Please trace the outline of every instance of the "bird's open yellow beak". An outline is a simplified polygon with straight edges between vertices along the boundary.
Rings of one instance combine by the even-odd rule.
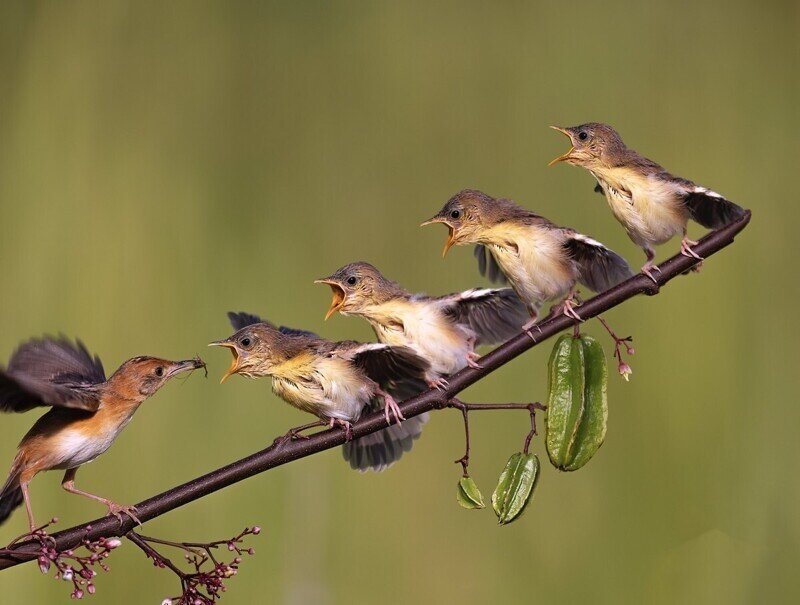
[[[231,350],[233,357],[232,363],[222,378],[220,384],[224,383],[228,378],[236,373],[239,368],[240,358],[239,353],[235,346],[228,340],[210,342],[208,346],[217,346],[226,347]]]
[[[548,167],[560,162],[570,159],[572,154],[574,150],[574,146],[571,146],[569,150],[564,154],[557,157],[548,163]],[[550,128],[562,133],[570,139],[570,142],[572,139],[571,134],[564,128],[556,126],[550,126]]]
[[[426,226],[432,224],[441,223],[447,226],[449,231],[448,238],[446,242],[442,251],[442,257],[444,258],[449,250],[455,243],[456,238],[455,233],[455,229],[441,217],[436,216],[420,224],[420,226]]]
[[[314,283],[321,284],[325,284],[329,285],[332,291],[332,302],[324,318],[325,321],[332,315],[341,309],[345,301],[346,296],[344,290],[336,281],[326,278],[324,279],[319,279],[314,281]]]

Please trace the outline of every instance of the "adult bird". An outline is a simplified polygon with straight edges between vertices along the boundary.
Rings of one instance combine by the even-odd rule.
[[[494,281],[508,282],[528,308],[531,318],[524,328],[528,329],[536,322],[542,304],[549,301],[560,301],[557,310],[578,320],[575,296],[579,283],[593,291],[600,292],[612,287],[632,276],[632,271],[625,260],[599,242],[568,228],[558,226],[547,219],[507,199],[496,199],[478,190],[465,189],[453,196],[436,215],[422,224],[443,223],[449,228],[449,235],[443,250],[443,257],[453,245],[474,245],[480,272]]]
[[[567,136],[571,142],[571,148],[565,153],[551,161],[550,166],[561,161],[587,169],[597,181],[595,191],[603,193],[614,215],[623,226],[632,241],[643,249],[647,260],[641,271],[655,281],[652,271],[659,268],[654,264],[655,254],[654,246],[665,243],[676,235],[681,235],[681,254],[703,260],[691,248],[698,243],[687,237],[687,225],[690,218],[706,228],[717,229],[739,219],[746,211],[720,194],[686,179],[672,175],[658,164],[627,147],[619,135],[611,126],[601,123],[588,123],[573,127],[551,127]]]
[[[329,285],[334,295],[326,319],[336,312],[362,317],[371,325],[379,341],[386,344],[409,347],[430,362],[432,375],[428,379],[429,385],[438,386],[446,381],[446,377],[468,366],[479,367],[475,346],[501,343],[520,331],[528,316],[525,305],[511,288],[473,289],[442,296],[430,296],[410,293],[397,283],[384,277],[377,268],[367,262],[355,262],[342,267],[331,275],[315,282]]]
[[[139,523],[135,507],[118,504],[112,500],[83,491],[75,487],[74,480],[79,467],[92,461],[107,450],[125,427],[141,404],[160,389],[169,379],[182,372],[206,366],[199,358],[181,361],[173,361],[152,357],[135,357],[123,363],[108,379],[98,356],[92,357],[80,341],[73,343],[65,338],[46,337],[31,340],[21,345],[12,356],[5,370],[0,369],[0,412],[24,412],[38,406],[51,406],[50,410],[40,417],[20,443],[7,480],[0,491],[0,524],[24,501],[31,531],[37,529],[27,488],[34,476],[43,471],[58,469],[65,470],[62,486],[66,491],[101,502],[121,521],[123,513]]]
[[[331,342],[311,332],[276,326],[254,315],[245,313],[229,313],[229,318],[236,332],[228,338],[210,344],[231,349],[233,360],[222,381],[235,373],[250,378],[271,376],[273,392],[292,406],[314,415],[332,427],[338,425],[345,431],[347,441],[343,450],[344,456],[353,469],[382,471],[399,459],[405,451],[409,451],[427,419],[426,414],[405,420],[391,392],[402,399],[424,387],[430,364],[409,348],[351,341]],[[377,410],[382,408],[390,427],[352,441],[351,427],[366,410]]]

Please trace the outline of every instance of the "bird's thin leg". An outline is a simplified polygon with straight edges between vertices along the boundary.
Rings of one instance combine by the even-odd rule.
[[[531,318],[531,319],[522,326],[522,330],[536,343],[536,339],[531,331],[535,326],[540,334],[542,332],[540,327],[536,325],[538,320],[538,309],[530,305],[528,308]]]
[[[106,498],[83,491],[75,487],[74,483],[74,479],[78,469],[76,468],[66,470],[62,483],[62,488],[67,492],[85,497],[105,504],[108,508],[110,513],[116,517],[122,526],[122,515],[124,514],[128,516],[141,527],[142,523],[135,514],[137,510],[135,506],[127,505],[122,505]]]
[[[396,424],[400,424],[401,421],[405,419],[395,399],[388,393],[378,388],[375,393],[384,399],[384,411],[386,420],[388,424],[391,424],[390,413],[394,416]]]
[[[469,367],[476,369],[480,369],[483,367],[476,361],[482,357],[473,350],[476,344],[476,336],[471,336],[468,340],[468,345],[470,349],[466,355],[466,362]]]
[[[310,438],[306,435],[301,434],[307,430],[317,427],[324,426],[327,424],[325,421],[319,420],[318,421],[310,423],[289,429],[283,437],[291,440],[306,439]]]
[[[653,270],[661,272],[660,268],[654,264],[655,252],[650,246],[646,246],[643,248],[646,255],[647,261],[641,268],[641,272],[651,279],[654,283],[658,283],[652,273]]]
[[[28,481],[20,481],[20,488],[22,492],[29,523],[31,533],[35,533],[37,528],[34,518],[31,505],[28,488]]]

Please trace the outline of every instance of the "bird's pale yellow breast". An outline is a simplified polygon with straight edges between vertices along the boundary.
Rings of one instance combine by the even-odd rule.
[[[503,223],[487,231],[485,243],[516,291],[525,301],[538,303],[557,299],[566,294],[576,281],[577,275],[563,245],[563,236],[561,230],[543,225],[511,224]]]
[[[659,244],[682,232],[688,220],[688,214],[681,200],[680,193],[674,181],[663,180],[655,174],[643,172],[632,167],[622,166],[593,172],[603,190],[610,207],[616,218],[626,229],[632,240],[639,245],[646,243]]]

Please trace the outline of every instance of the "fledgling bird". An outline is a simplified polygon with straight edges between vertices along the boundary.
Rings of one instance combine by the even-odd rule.
[[[168,380],[179,373],[206,366],[199,358],[181,361],[172,361],[151,357],[135,357],[123,363],[111,377],[106,378],[102,363],[97,356],[92,357],[80,340],[73,344],[66,337],[29,340],[21,345],[12,356],[6,369],[0,369],[0,412],[24,412],[39,406],[52,406],[50,410],[39,418],[22,440],[7,480],[0,492],[0,524],[24,501],[31,531],[36,528],[29,497],[28,484],[38,472],[56,469],[66,470],[61,486],[67,491],[101,502],[122,522],[122,514],[126,514],[138,523],[135,507],[118,504],[106,498],[90,494],[75,487],[74,480],[78,467],[94,460],[108,449],[142,403],[157,392]]]
[[[580,320],[574,309],[577,305],[574,297],[579,283],[596,292],[604,291],[632,276],[632,271],[625,260],[599,242],[568,228],[561,227],[507,199],[496,199],[480,191],[467,189],[453,196],[438,214],[421,224],[443,223],[449,228],[449,236],[443,250],[443,257],[452,246],[474,244],[480,272],[491,280],[508,282],[528,308],[531,319],[523,328],[528,329],[536,322],[542,304],[549,301],[560,301],[559,310],[567,315]]]
[[[674,176],[659,165],[627,147],[613,127],[600,123],[588,123],[573,127],[551,127],[569,137],[572,145],[569,151],[551,161],[551,165],[562,161],[588,170],[598,182],[595,191],[603,193],[615,217],[623,225],[632,241],[643,249],[647,260],[641,271],[655,281],[653,276],[655,253],[654,246],[664,243],[679,233],[682,237],[681,254],[703,260],[691,248],[698,243],[687,237],[687,225],[689,217],[706,228],[717,229],[741,218],[745,213],[744,209],[715,192],[686,179]]]
[[[360,470],[384,470],[410,449],[427,419],[426,414],[405,420],[391,391],[402,398],[405,392],[415,393],[424,388],[424,380],[430,369],[428,362],[406,347],[350,341],[331,342],[311,332],[276,326],[253,315],[245,313],[229,313],[229,318],[236,332],[228,338],[209,344],[230,348],[234,360],[221,381],[236,373],[252,379],[270,375],[274,393],[292,406],[314,415],[331,426],[338,425],[344,429],[348,440],[343,451],[351,467]],[[380,409],[382,404],[387,422],[393,417],[396,423],[377,433],[351,441],[351,425],[358,420],[364,411]]]
[[[363,317],[370,323],[379,341],[386,344],[409,347],[430,362],[432,376],[428,377],[429,386],[439,386],[446,382],[446,377],[468,366],[479,367],[475,346],[501,343],[520,331],[528,316],[525,305],[511,288],[474,289],[437,297],[409,293],[397,283],[386,278],[371,263],[357,262],[344,266],[331,275],[315,282],[329,285],[334,294],[326,319],[335,312]]]

